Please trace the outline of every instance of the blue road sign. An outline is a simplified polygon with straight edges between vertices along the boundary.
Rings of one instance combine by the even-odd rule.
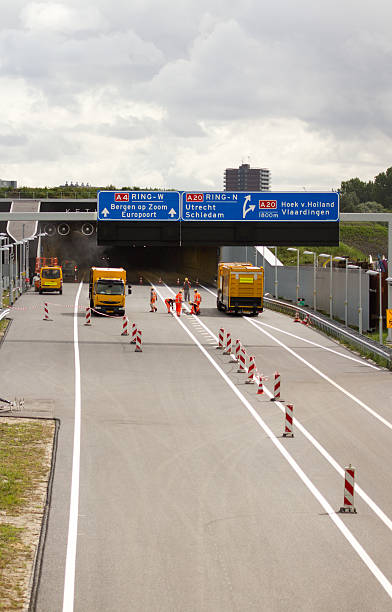
[[[154,191],[122,191],[102,191],[98,192],[98,197],[97,218],[101,221],[178,221],[180,218],[180,196],[179,192],[172,191],[168,192]]]
[[[182,192],[182,213],[181,217],[183,221],[250,221],[254,222],[267,221],[339,221],[339,194],[334,192],[300,192],[296,193],[274,192],[242,192]]]

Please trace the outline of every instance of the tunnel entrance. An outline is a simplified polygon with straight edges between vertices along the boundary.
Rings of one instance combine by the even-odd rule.
[[[145,246],[97,246],[95,235],[87,236],[75,229],[65,236],[54,235],[45,237],[42,242],[42,255],[46,257],[58,257],[60,265],[77,266],[77,280],[87,280],[89,271],[92,266],[103,267],[122,267],[126,269],[128,282],[134,283],[139,281],[140,276],[147,277],[162,276],[163,280],[170,282],[179,277],[188,277],[209,283],[213,281],[216,276],[220,249],[215,247],[191,247],[163,246],[159,247]]]

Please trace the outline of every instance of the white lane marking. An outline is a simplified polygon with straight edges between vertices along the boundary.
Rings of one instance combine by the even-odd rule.
[[[63,612],[72,612],[74,607],[75,573],[77,542],[78,512],[79,496],[80,460],[81,407],[80,361],[78,342],[78,303],[83,283],[81,282],[75,299],[74,308],[74,351],[75,373],[75,396],[74,419],[74,429],[72,471],[71,492],[69,519],[68,536],[63,599]]]
[[[340,352],[330,348],[314,342],[292,333],[273,326],[264,322],[260,321],[256,321],[257,324],[264,326],[297,339],[306,343],[313,345],[322,349],[336,354],[339,356],[376,370],[379,371],[382,369],[369,363],[365,360],[352,357],[352,356],[341,353]],[[216,297],[216,293],[215,293],[203,285],[201,285],[202,287]]]
[[[341,477],[345,478],[345,471],[338,463],[328,452],[312,435],[294,416],[293,421],[298,430],[305,436],[316,449],[330,464],[338,473]],[[383,511],[367,494],[358,484],[355,484],[355,491],[373,511],[386,526],[392,531],[392,521]],[[274,404],[280,409],[282,413],[285,413],[285,408],[281,402],[275,400]],[[273,397],[273,393],[264,385],[263,385],[265,393],[271,398]]]
[[[232,381],[215,361],[192,333],[181,320],[180,318],[176,317],[177,321],[212,365],[225,381],[270,439],[271,441],[297,474],[304,484],[317,500],[342,534],[384,589],[391,599],[392,597],[392,585],[378,567],[366,551],[336,513],[332,507],[317,488],[263,420],[250,403],[242,394]],[[154,287],[161,300],[164,301],[158,289]]]
[[[318,451],[344,479],[345,471],[331,455],[327,451],[298,420],[294,418],[294,423],[297,427]],[[392,530],[392,521],[358,484],[356,484],[356,492],[390,530]],[[279,402],[274,402],[284,414],[285,412],[285,407]],[[273,392],[272,394],[264,384],[264,387],[266,393],[270,398],[273,397]],[[207,326],[204,327],[209,330],[211,335],[214,336]],[[256,322],[248,321],[254,324]],[[219,340],[215,336],[216,341]]]
[[[355,402],[375,418],[385,425],[387,427],[392,430],[392,423],[391,423],[355,396],[333,380],[309,362],[296,353],[293,349],[290,348],[267,331],[261,328],[253,321],[247,317],[242,318],[252,325],[261,333],[265,334],[272,340],[278,344],[296,358],[333,386]]]

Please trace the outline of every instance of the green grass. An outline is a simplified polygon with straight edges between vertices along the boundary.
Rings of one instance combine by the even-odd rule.
[[[318,254],[325,252],[334,256],[349,257],[350,261],[368,261],[371,254],[374,260],[378,255],[387,255],[387,250],[388,234],[387,227],[379,223],[340,223],[340,241],[339,246],[333,247],[299,247],[300,253],[300,264],[313,264],[313,255],[303,255],[303,251],[307,250],[316,252]],[[278,247],[278,256],[284,265],[296,265],[297,261],[297,256],[295,252],[287,251],[287,247]],[[321,266],[325,259],[320,259],[319,263]]]
[[[36,482],[45,476],[47,470],[44,464],[45,449],[42,441],[48,440],[48,429],[44,422],[16,423],[0,423],[0,511],[13,512],[20,510],[23,506],[34,488]]]
[[[53,439],[53,421],[23,421],[16,419],[9,422],[0,420],[0,610],[22,610],[25,604],[23,588],[24,576],[23,568],[27,571],[32,561],[31,546],[24,543],[24,533],[27,535],[31,512],[36,513],[41,502],[41,494],[37,498],[36,489],[48,480],[48,469],[46,455],[46,449]],[[25,523],[25,527],[18,527],[12,523],[16,518]]]

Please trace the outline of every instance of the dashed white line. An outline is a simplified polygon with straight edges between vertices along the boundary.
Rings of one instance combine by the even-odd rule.
[[[278,450],[297,474],[304,484],[325,510],[329,517],[384,589],[391,599],[392,597],[392,585],[378,567],[356,538],[337,515],[332,507],[290,454],[278,439],[249,402],[243,395],[223,370],[209,354],[183,322],[178,318],[176,318],[177,323],[181,326],[212,365],[229,386],[259,425],[264,431]],[[162,296],[155,286],[157,293],[162,301],[164,301]]]

